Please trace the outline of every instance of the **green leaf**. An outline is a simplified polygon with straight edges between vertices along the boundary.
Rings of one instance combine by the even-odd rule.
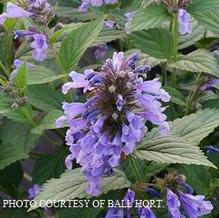
[[[219,9],[217,10],[208,11],[204,12],[200,11],[192,15],[198,20],[199,24],[200,24],[206,28],[209,31],[213,33],[217,36],[219,37]]]
[[[155,5],[147,7],[144,9],[139,9],[134,16],[131,22],[130,27],[131,32],[142,30],[145,30],[157,27],[162,27],[164,23],[170,21],[171,17],[171,16],[165,8],[161,6]]]
[[[47,68],[43,66],[38,66],[40,65],[33,67],[29,70],[29,72],[28,85],[41,84],[48,83],[65,77],[67,75],[59,75],[54,73],[54,72]]]
[[[50,39],[51,42],[53,43],[61,39],[69,34],[74,30],[82,26],[83,25],[85,24],[83,23],[72,23],[64,25],[64,27],[60,30],[59,30],[54,33],[53,34]]]
[[[219,8],[218,0],[193,0],[191,5],[187,8],[188,12],[192,14],[198,12],[202,11],[202,12],[214,10],[215,8]]]
[[[63,101],[64,101],[64,97],[60,91],[61,90],[56,90],[49,86],[44,84],[45,85],[36,85],[28,86],[27,91],[28,102],[35,107],[42,110],[43,111],[48,112],[55,109],[58,110],[58,109],[61,110],[61,106]]]
[[[146,138],[138,145],[137,149],[134,153],[133,156],[134,156],[143,160],[156,161],[154,162],[163,163],[170,163],[193,164],[211,166],[215,166],[210,162],[209,162],[202,152],[198,147],[193,144],[195,143],[188,142],[181,138],[176,136],[171,136],[164,138],[159,138],[159,134],[153,137],[155,138],[150,139],[150,140]]]
[[[28,73],[26,63],[23,63],[21,67],[18,70],[16,77],[15,83],[19,90],[20,88],[21,92],[22,94],[25,90],[27,85],[28,76]]]
[[[209,74],[214,76],[219,77],[219,73],[217,61],[215,57],[209,52],[206,50],[197,50],[187,55],[181,56],[179,60],[175,62],[168,65],[169,68],[173,68],[175,69],[187,71],[192,72],[197,72],[195,73],[201,72]]]
[[[36,207],[33,207],[29,209],[31,210],[35,209],[39,207],[39,202],[42,200],[51,200],[57,202],[55,201],[62,200],[70,200],[76,198],[85,198],[85,197],[89,198],[92,196],[89,196],[86,192],[87,180],[81,172],[81,171],[80,167],[76,169],[67,171],[63,174],[61,176],[59,179],[52,179],[50,180],[42,186],[42,190],[39,194],[35,199],[37,203],[38,203]],[[131,183],[128,180],[123,172],[118,170],[115,170],[115,174],[112,176],[103,178],[102,183],[101,189],[101,193],[106,193],[112,190],[115,190],[130,187]]]
[[[3,191],[8,193],[11,196],[16,198],[18,194],[17,188],[21,182],[23,177],[23,172],[21,163],[17,161],[16,163],[11,164],[11,165],[6,167],[4,170],[0,170],[0,187],[1,185],[4,189]],[[16,174],[14,173],[15,171],[16,173]]]
[[[110,29],[103,29],[95,40],[92,44],[92,45],[96,45],[105,43],[113,41],[120,38],[125,37],[125,32],[120,30]]]
[[[42,185],[43,184],[49,179],[53,178],[57,178],[64,172],[66,168],[64,163],[65,163],[66,154],[66,150],[62,148],[63,149],[58,149],[58,150],[50,154],[42,156],[43,157],[38,158],[34,166],[33,173],[33,183],[36,184]]]
[[[30,105],[26,105],[28,106],[17,108],[19,109],[12,109],[8,112],[4,114],[7,118],[12,120],[16,122],[25,123],[29,124],[34,125],[34,122],[32,116],[32,107],[31,109]]]
[[[173,38],[171,34],[167,30],[160,28],[162,29],[153,29],[136,33],[131,36],[131,40],[132,46],[153,57],[160,59],[167,59],[171,56],[173,51],[172,46],[172,42]]]
[[[216,99],[210,99],[203,102],[202,105],[204,108],[215,108],[219,109],[219,99],[218,98]]]
[[[187,177],[186,182],[193,187],[196,192],[196,193],[201,194],[205,194],[206,196],[209,192],[211,178],[211,174],[209,172],[208,168],[202,166],[198,166],[192,165],[194,166],[184,166],[185,173],[186,179]]]
[[[204,109],[206,110],[201,110],[188,116],[182,117],[184,118],[179,118],[175,120],[171,123],[172,128],[171,135],[174,135],[179,136],[183,139],[187,140],[197,145],[206,137],[211,133],[213,132],[215,128],[219,126],[218,120],[219,118],[219,110],[213,109]]]
[[[182,118],[177,119],[170,123],[171,129],[169,136],[165,137],[160,136],[159,129],[156,128],[152,130],[138,146],[134,154],[134,156],[141,159],[153,161],[163,163],[179,163],[190,164],[203,165],[208,166],[215,167],[207,158],[199,148],[197,145],[215,129],[218,125],[219,114],[219,110],[211,110],[207,109]]]
[[[38,136],[30,133],[31,129],[30,125],[15,123],[17,122],[7,121],[9,122],[4,121],[4,122],[0,127],[0,151],[1,149],[0,156],[0,169],[2,169],[8,165],[15,162],[15,161],[20,160],[26,158],[28,158],[28,154],[32,149],[35,145],[38,138]]]
[[[171,98],[171,102],[175,103],[175,104],[183,106],[188,105],[186,104],[186,100],[185,98],[182,94],[181,92],[174,88],[170,87],[164,87],[165,90],[170,94]]]
[[[30,126],[26,124],[22,124],[15,122],[10,121],[6,122],[6,120],[0,127],[0,139],[1,139],[3,144],[6,145],[10,145],[10,146],[14,145],[21,149],[27,154],[30,152],[35,145],[36,142],[39,136],[31,134],[31,126]]]
[[[56,119],[60,118],[59,117],[64,115],[63,112],[64,111],[57,110],[53,110],[49,112],[43,119],[40,124],[41,125],[39,125],[33,129],[32,130],[31,132],[34,134],[38,134],[40,135],[42,134],[44,130],[49,129],[54,129],[56,128],[55,123]]]
[[[28,156],[21,147],[17,146],[18,145],[8,144],[0,144],[0,151],[1,149],[0,156],[0,169],[3,169],[10,164],[16,162],[18,160],[23,159],[28,157]]]
[[[83,54],[92,44],[98,36],[101,30],[103,25],[104,19],[102,16],[100,19],[91,22],[78,28],[71,33],[62,43],[60,51],[60,55],[59,55],[62,66],[65,71],[68,72],[72,69],[75,68]]]

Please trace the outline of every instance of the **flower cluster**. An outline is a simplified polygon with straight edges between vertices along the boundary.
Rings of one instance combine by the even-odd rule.
[[[65,95],[71,88],[83,88],[84,92],[88,92],[88,99],[86,103],[63,103],[63,107],[65,115],[56,121],[57,127],[61,127],[64,122],[70,127],[66,134],[66,143],[69,147],[71,154],[67,157],[66,162],[67,168],[71,168],[74,158],[82,167],[82,171],[86,176],[89,183],[87,189],[88,194],[98,195],[100,191],[100,187],[101,177],[112,172],[112,168],[119,166],[121,155],[129,155],[134,151],[136,144],[140,142],[145,135],[147,131],[145,124],[148,121],[160,127],[161,134],[167,135],[169,131],[169,126],[166,120],[165,107],[162,107],[161,101],[166,102],[170,101],[170,96],[161,88],[161,84],[157,79],[145,81],[146,73],[151,68],[148,66],[136,66],[140,56],[134,54],[126,59],[123,52],[114,53],[113,59],[108,59],[102,69],[99,73],[92,70],[85,70],[84,74],[80,74],[73,71],[69,74],[73,81],[64,84],[62,90]]]
[[[22,8],[10,2],[8,2],[6,8],[6,12],[0,15],[0,25],[3,25],[7,17],[8,18],[15,18],[13,19],[20,18],[27,18],[32,14],[27,11],[26,11]]]
[[[16,39],[23,38],[24,38],[31,42],[31,48],[33,49],[32,56],[34,60],[39,61],[44,61],[47,56],[48,45],[47,41],[47,37],[43,33],[35,31],[36,30],[32,29],[30,30],[20,31],[16,31],[15,36]]]
[[[35,21],[39,21],[43,23],[44,24],[48,24],[48,23],[53,16],[53,13],[49,4],[46,0],[29,0],[27,10],[25,10],[17,5],[14,4],[10,2],[8,2],[6,8],[6,12],[1,15],[0,16],[0,24],[3,25],[7,17],[8,18],[31,18]],[[47,48],[48,50],[47,38],[45,34],[35,30],[33,28],[30,30],[20,31],[16,31],[15,36],[16,39],[22,38],[28,38],[28,41],[31,41],[31,48],[33,48],[33,50],[32,57],[37,61],[43,61],[47,56]]]
[[[178,14],[179,29],[179,33],[182,35],[184,35],[188,33],[191,33],[192,31],[192,27],[191,20],[190,16],[187,11],[183,9],[179,9]]]
[[[123,199],[127,208],[123,209],[124,208],[109,208],[107,213],[105,217],[106,218],[114,218],[112,217],[121,218],[125,218],[123,217],[131,218],[131,210],[133,206],[135,199],[135,192],[129,189],[126,194],[124,198]],[[141,207],[143,208],[138,208],[138,216],[141,218],[156,218],[153,212],[150,207]]]
[[[182,178],[178,181],[178,188],[173,191],[172,192],[171,188],[167,188],[167,204],[169,212],[171,218],[179,218],[184,217],[184,214],[186,214],[191,218],[197,218],[204,215],[210,214],[213,208],[213,207],[210,201],[205,201],[205,196],[201,195],[193,195],[193,189],[186,183],[184,179],[181,179],[184,177],[180,177]],[[183,213],[180,209],[181,205],[183,209]],[[183,189],[180,192],[179,189]]]
[[[113,4],[117,3],[117,0],[82,0],[82,2],[79,8],[79,11],[86,12],[89,8],[91,6],[97,7],[101,7],[104,4]]]
[[[34,20],[40,23],[44,24],[48,24],[54,16],[54,13],[50,5],[47,0],[29,0],[28,3],[28,12],[32,13],[31,14],[30,17]]]

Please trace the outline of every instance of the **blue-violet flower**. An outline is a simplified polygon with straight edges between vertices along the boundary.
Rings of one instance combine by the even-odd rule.
[[[66,160],[67,167],[71,168],[74,158],[82,167],[82,171],[88,179],[87,193],[97,196],[100,192],[100,187],[101,177],[110,173],[113,167],[117,167],[120,163],[121,155],[128,155],[132,153],[137,145],[143,138],[147,131],[145,124],[147,120],[160,127],[161,134],[166,135],[169,133],[169,126],[166,120],[165,107],[162,107],[161,101],[166,102],[170,100],[170,95],[161,88],[161,84],[157,79],[144,81],[142,77],[146,77],[146,72],[151,69],[148,65],[139,67],[136,64],[140,57],[136,53],[126,59],[123,52],[115,53],[112,59],[108,59],[102,69],[99,73],[92,70],[85,70],[83,75],[73,71],[69,74],[73,81],[65,83],[62,90],[65,95],[71,88],[83,88],[85,92],[89,93],[87,103],[63,103],[63,108],[65,116],[58,119],[56,123],[59,128],[65,121],[69,127],[69,129],[66,134],[66,142],[71,153]],[[81,135],[76,139],[75,134]]]
[[[184,35],[188,33],[191,33],[192,31],[192,29],[191,18],[189,14],[186,10],[182,9],[179,9],[178,14],[179,29],[179,33],[182,35]]]

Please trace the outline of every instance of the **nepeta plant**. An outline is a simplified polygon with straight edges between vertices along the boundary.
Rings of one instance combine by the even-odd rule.
[[[219,42],[219,0],[113,0],[53,1],[41,0],[20,0],[0,3],[0,193],[1,198],[24,199],[34,199],[37,203],[29,208],[29,213],[24,209],[11,210],[7,208],[0,211],[0,217],[18,216],[27,217],[39,217],[56,216],[62,218],[75,217],[104,218],[166,218],[179,218],[218,217],[219,191],[219,180],[217,171],[219,150],[218,138],[219,102],[218,98],[219,80]],[[59,208],[61,200],[89,201],[88,207],[76,208]],[[92,202],[105,201],[103,207],[94,208]],[[40,205],[42,201],[49,201],[52,205]]]

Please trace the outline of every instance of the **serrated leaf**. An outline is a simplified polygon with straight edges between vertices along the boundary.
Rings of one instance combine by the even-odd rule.
[[[113,41],[120,38],[125,37],[125,32],[120,30],[110,29],[103,29],[95,40],[92,44],[92,45],[96,45],[105,43]]]
[[[165,90],[170,94],[171,98],[171,102],[175,103],[175,104],[183,106],[188,105],[186,104],[186,100],[185,98],[182,94],[181,92],[174,88],[170,87],[164,87]]]
[[[63,174],[61,176],[59,179],[52,179],[50,180],[42,186],[42,190],[39,194],[35,199],[37,203],[37,206],[30,209],[31,210],[38,208],[40,200],[52,200],[56,202],[56,201],[61,200],[70,200],[76,198],[85,198],[85,197],[89,198],[92,196],[89,196],[86,192],[87,180],[81,172],[81,168],[78,168],[73,170],[67,171]],[[112,176],[103,178],[101,188],[101,193],[106,193],[112,190],[115,190],[130,187],[131,183],[128,180],[123,172],[119,170],[115,170],[115,174]]]
[[[21,149],[27,154],[31,151],[35,144],[39,136],[31,134],[31,126],[30,126],[26,124],[22,124],[15,122],[9,121],[7,122],[3,122],[5,123],[0,126],[0,139],[1,139],[3,144],[12,146],[13,145],[17,146],[20,150]]]
[[[56,128],[55,124],[56,118],[57,120],[60,116],[64,115],[63,112],[64,111],[57,110],[53,110],[51,111],[46,115],[38,126],[32,129],[31,133],[35,134],[39,134],[39,135],[43,133],[44,130],[49,129],[54,129]]]
[[[166,21],[167,22],[170,21],[171,17],[171,16],[165,8],[161,6],[156,5],[152,5],[144,9],[139,9],[136,13],[131,22],[130,27],[131,32],[142,30],[146,30],[152,28],[158,27],[162,27]]]
[[[210,11],[216,9],[214,8],[219,8],[219,5],[218,0],[193,0],[191,4],[187,7],[188,12],[192,14],[198,12],[202,11],[202,12],[206,11]]]
[[[43,66],[38,66],[40,65],[33,67],[29,70],[29,72],[28,85],[41,84],[48,83],[62,78],[66,76],[67,75],[60,75],[56,74],[51,70],[50,69]]]
[[[173,49],[172,50],[173,41],[172,43],[173,38],[171,34],[167,30],[163,29],[159,29],[155,28],[156,29],[151,29],[146,31],[142,31],[134,34],[132,35],[130,41],[131,39],[132,46],[153,57],[160,59],[167,59],[172,55]]]
[[[48,112],[55,109],[57,110],[57,109],[61,110],[61,104],[64,100],[64,96],[62,94],[58,89],[58,91],[49,86],[44,84],[45,85],[34,85],[30,86],[27,88],[27,92],[28,102],[35,107],[44,111]]]
[[[217,10],[213,10],[204,12],[200,11],[192,15],[198,20],[199,24],[200,24],[206,28],[209,31],[213,33],[217,36],[219,37],[219,9]]]
[[[98,19],[80,27],[72,32],[62,43],[59,56],[62,64],[63,70],[64,68],[66,72],[68,72],[76,66],[84,53],[91,45],[95,40],[98,36],[102,28],[104,20],[103,16],[102,18]]]
[[[215,57],[209,52],[206,50],[197,50],[187,55],[181,56],[179,60],[175,62],[168,65],[169,68],[173,68],[175,69],[187,71],[192,72],[201,72],[209,74],[214,76],[219,77],[219,73],[217,61]]]
[[[192,114],[188,116],[182,117],[184,118],[179,118],[173,121],[171,125],[172,127],[171,135],[176,135],[181,137],[184,139],[197,145],[199,144],[201,140],[208,136],[211,132],[213,132],[216,127],[219,126],[219,121],[218,123],[219,117],[219,110],[213,109],[205,109]]]
[[[179,163],[190,164],[203,165],[208,166],[215,167],[207,158],[199,148],[197,145],[201,142],[200,141],[210,134],[219,125],[218,121],[219,117],[219,110],[211,110],[207,109],[182,118],[177,119],[170,123],[171,129],[170,135],[166,137],[161,137],[158,129],[157,128],[148,133],[144,140],[137,146],[137,150],[135,151],[134,156],[145,160],[149,160],[162,163]]]
[[[215,166],[210,162],[209,162],[200,149],[192,143],[178,137],[168,136],[170,137],[162,138],[158,138],[160,137],[150,140],[143,140],[138,146],[136,151],[133,155],[138,158],[145,160],[153,161],[161,163],[170,163],[193,164],[211,166]]]

